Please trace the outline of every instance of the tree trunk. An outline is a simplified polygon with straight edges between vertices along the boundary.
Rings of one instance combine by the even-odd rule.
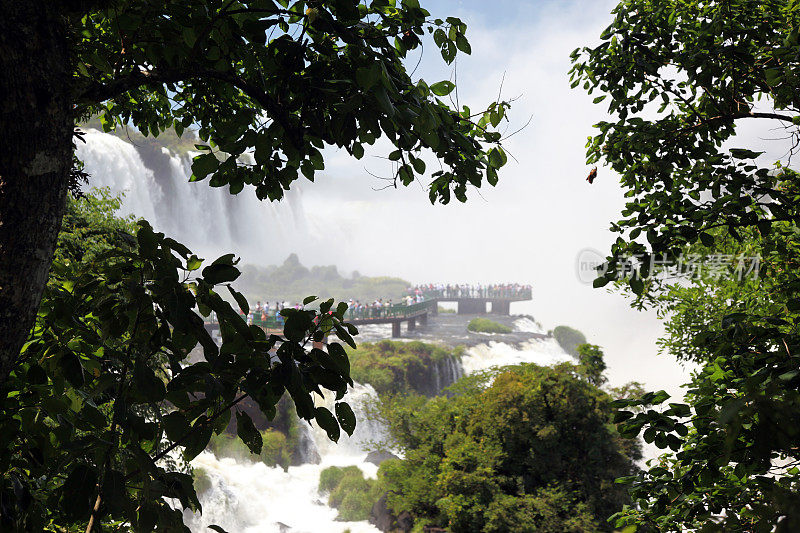
[[[72,112],[70,102],[71,64],[64,20],[59,13],[60,2],[49,0],[0,0],[0,141],[0,390],[19,359],[20,350],[32,327],[51,264],[56,240],[64,211],[67,187],[72,163]]]

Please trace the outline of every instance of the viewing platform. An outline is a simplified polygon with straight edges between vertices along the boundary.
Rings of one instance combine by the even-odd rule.
[[[501,286],[457,286],[435,289],[425,285],[409,290],[406,298],[420,300],[410,304],[371,304],[351,306],[345,314],[346,321],[355,325],[392,324],[392,338],[401,337],[401,323],[406,322],[408,331],[414,331],[418,325],[427,325],[429,317],[437,315],[439,303],[444,302],[457,303],[457,314],[486,314],[488,303],[492,314],[509,315],[511,302],[532,300],[532,295],[530,286],[509,285]],[[262,328],[266,333],[279,335],[283,334],[284,318],[275,312],[261,314],[255,312],[243,317],[248,323]],[[206,328],[211,332],[217,331],[220,326],[212,319],[206,322]]]
[[[407,330],[412,331],[416,328],[417,322],[422,325],[427,325],[429,315],[436,315],[438,311],[438,304],[436,300],[428,300],[408,305],[398,304],[358,309],[350,308],[346,314],[347,322],[357,325],[392,323],[392,338],[401,337],[401,322],[407,322]]]
[[[439,302],[457,303],[457,314],[487,314],[487,304],[490,304],[490,314],[510,315],[510,306],[512,302],[532,300],[532,291],[530,287],[490,287],[454,287],[442,289],[427,290],[423,289],[421,292],[425,300],[435,300]]]

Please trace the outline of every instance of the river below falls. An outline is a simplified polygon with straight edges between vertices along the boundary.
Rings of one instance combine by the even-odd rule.
[[[342,436],[338,444],[329,441],[321,429],[313,425],[304,427],[321,459],[319,464],[305,464],[284,469],[253,462],[246,459],[218,458],[210,452],[203,452],[192,461],[192,466],[205,472],[212,487],[200,494],[203,514],[185,513],[185,522],[194,533],[207,533],[209,525],[219,525],[230,533],[344,533],[372,533],[380,531],[367,521],[353,522],[336,521],[337,511],[326,504],[327,497],[318,491],[320,472],[330,466],[357,465],[367,477],[376,477],[377,466],[365,461],[369,443],[383,440],[386,431],[379,423],[364,416],[363,404],[376,394],[370,385],[356,384],[346,397],[356,413],[358,424],[352,437]],[[495,366],[523,363],[550,365],[572,360],[552,338],[544,336],[539,324],[525,317],[503,317],[516,331],[510,335],[483,335],[466,332],[465,326],[469,317],[450,315],[438,315],[427,328],[418,328],[412,338],[449,345],[464,344],[469,346],[461,361],[463,372],[467,374]],[[366,326],[359,337],[360,342],[377,340],[388,337],[383,326]],[[318,402],[326,405],[332,398]]]

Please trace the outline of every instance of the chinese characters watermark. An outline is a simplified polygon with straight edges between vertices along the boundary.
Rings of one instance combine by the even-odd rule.
[[[742,281],[749,279],[754,280],[759,277],[761,262],[760,256],[749,256],[742,254],[719,254],[711,255],[689,254],[671,258],[664,255],[654,255],[636,254],[619,258],[613,266],[608,264],[605,257],[599,251],[587,248],[580,251],[576,258],[576,273],[579,280],[583,283],[591,284],[596,278],[603,276],[613,267],[617,280],[642,279],[656,277],[663,280],[681,279],[698,280],[718,280],[724,278],[730,278]]]

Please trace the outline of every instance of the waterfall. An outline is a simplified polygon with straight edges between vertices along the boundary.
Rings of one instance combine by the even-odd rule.
[[[370,463],[363,463],[368,453],[366,449],[371,443],[384,442],[388,436],[385,427],[378,421],[366,416],[365,403],[377,398],[377,394],[372,386],[355,383],[354,387],[349,391],[345,399],[353,410],[356,417],[357,423],[354,433],[350,436],[343,432],[337,443],[332,442],[318,425],[312,422],[312,437],[323,464],[341,466],[351,465],[355,464],[361,468],[367,477],[375,477],[378,468]],[[334,412],[335,395],[329,392],[324,399],[318,399],[317,405],[326,407],[329,411]]]
[[[461,361],[464,373],[469,374],[496,366],[516,365],[523,363],[532,363],[545,366],[566,362],[574,362],[573,358],[566,353],[554,339],[548,338],[539,340],[534,340],[523,343],[519,346],[515,346],[504,343],[491,341],[468,349]]]
[[[226,253],[234,252],[252,262],[273,260],[293,252],[293,244],[300,240],[313,243],[314,239],[307,227],[301,194],[296,187],[286,192],[286,198],[279,203],[257,200],[250,185],[237,196],[229,195],[227,187],[213,189],[207,182],[190,183],[192,153],[182,156],[171,153],[168,149],[153,143],[136,146],[118,137],[88,128],[85,133],[86,143],[78,143],[77,155],[84,163],[91,187],[109,187],[114,194],[124,193],[122,214],[145,218],[157,229],[185,244],[198,254],[206,254],[210,258]]]
[[[340,533],[349,529],[352,533],[374,533],[378,530],[366,522],[336,522],[337,511],[327,506],[317,491],[322,465],[307,464],[290,468],[286,471],[278,467],[269,467],[263,464],[229,458],[218,458],[210,452],[203,452],[191,462],[195,471],[201,470],[211,486],[199,495],[203,510],[202,515],[185,512],[184,522],[194,533],[206,533],[209,525],[217,524],[230,533],[314,533],[323,532]]]
[[[374,533],[379,530],[367,522],[336,522],[337,511],[326,505],[324,496],[318,493],[319,476],[322,470],[330,466],[358,465],[367,477],[375,478],[378,466],[366,462],[365,445],[386,438],[385,427],[365,416],[364,401],[377,396],[372,386],[356,384],[345,398],[354,410],[358,422],[354,433],[351,437],[343,433],[338,443],[331,442],[323,430],[313,423],[309,428],[306,422],[299,422],[306,427],[320,460],[318,464],[309,463],[284,469],[240,459],[220,458],[209,452],[203,452],[191,462],[196,474],[204,475],[209,488],[201,493],[202,514],[185,513],[185,523],[195,533],[206,532],[209,525],[216,524],[230,532],[257,533],[306,533],[329,532]],[[335,396],[332,392],[316,403],[334,412]]]
[[[178,155],[156,143],[144,142],[137,146],[116,136],[87,128],[84,144],[79,143],[78,156],[85,164],[92,187],[109,187],[114,194],[124,193],[122,212],[147,219],[154,227],[188,246],[197,254],[210,258],[233,251],[252,263],[272,261],[295,251],[292,244],[301,241],[307,246],[329,246],[309,231],[300,193],[296,187],[286,193],[286,199],[278,204],[258,201],[249,187],[234,198],[225,188],[213,189],[208,183],[190,184],[192,154]],[[356,384],[345,398],[356,414],[357,426],[353,436],[342,435],[338,443],[331,442],[321,428],[301,422],[299,453],[305,463],[285,469],[243,459],[221,458],[204,451],[191,462],[204,487],[199,496],[203,507],[203,514],[185,513],[185,523],[195,533],[206,532],[213,523],[232,533],[342,532],[373,533],[379,531],[367,522],[336,522],[337,511],[326,505],[326,497],[317,492],[321,470],[331,466],[357,465],[367,477],[376,477],[377,466],[366,461],[366,445],[386,441],[386,427],[366,416],[363,403],[376,397],[372,386]],[[551,338],[527,342],[517,346],[492,341],[468,349],[462,358],[448,357],[433,364],[431,380],[437,390],[450,385],[464,375],[494,366],[530,362],[545,365],[572,360]],[[376,340],[389,337],[392,329],[389,325],[364,326],[360,340]],[[530,318],[519,318],[514,325],[521,332],[542,333],[542,327]],[[334,412],[334,395],[330,394],[317,402]],[[467,339],[466,332],[459,329],[454,338]]]
[[[377,421],[366,416],[364,404],[377,396],[370,385],[355,384],[345,398],[355,412],[357,425],[353,436],[342,434],[338,443],[331,442],[323,430],[315,424],[300,423],[305,434],[308,459],[320,459],[316,464],[308,463],[283,469],[241,459],[219,458],[208,452],[201,453],[192,463],[197,473],[202,473],[209,488],[201,493],[202,515],[185,512],[185,522],[194,533],[206,532],[209,525],[218,524],[230,532],[256,533],[267,532],[283,533],[326,532],[374,533],[379,530],[367,522],[340,522],[336,520],[337,511],[326,505],[326,497],[317,491],[321,471],[330,466],[358,465],[366,477],[375,478],[378,466],[365,461],[367,455],[366,446],[386,440],[386,429]],[[493,341],[467,349],[460,362],[454,357],[445,358],[434,365],[437,386],[447,386],[466,374],[496,366],[524,363],[547,365],[572,360],[552,338],[525,342],[518,346]],[[317,400],[317,406],[324,406],[334,413],[335,396],[331,393]],[[517,325],[518,329],[539,327],[530,320]]]

